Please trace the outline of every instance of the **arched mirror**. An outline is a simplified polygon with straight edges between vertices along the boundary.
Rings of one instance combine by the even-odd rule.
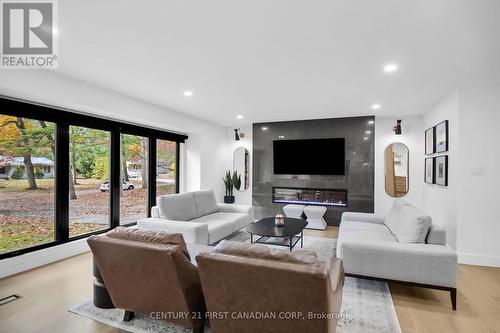
[[[243,147],[239,147],[234,150],[233,159],[233,172],[235,171],[241,178],[241,182],[239,182],[239,188],[236,183],[234,187],[238,190],[243,191],[249,188],[249,154],[248,150]]]
[[[385,189],[387,194],[393,197],[403,197],[408,193],[409,189],[409,149],[405,144],[397,142],[398,143],[392,143],[386,147],[385,152]]]

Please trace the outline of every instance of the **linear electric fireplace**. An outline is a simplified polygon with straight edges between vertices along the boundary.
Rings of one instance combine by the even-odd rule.
[[[284,203],[328,206],[343,207],[347,207],[348,199],[348,194],[347,190],[327,189],[299,188],[283,187],[273,187],[272,199],[273,203]]]

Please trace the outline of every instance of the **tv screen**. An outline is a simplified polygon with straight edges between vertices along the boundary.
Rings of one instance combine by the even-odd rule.
[[[345,138],[327,138],[325,139],[286,140],[281,140],[273,141],[273,152],[274,174],[311,175],[345,175]]]

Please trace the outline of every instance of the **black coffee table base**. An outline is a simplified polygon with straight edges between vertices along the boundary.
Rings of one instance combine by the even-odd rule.
[[[254,236],[251,232],[250,236],[251,234],[251,243],[257,243],[269,245],[281,246],[289,248],[291,252],[293,248],[300,240],[300,246],[302,249],[303,245],[303,230],[299,235],[288,237],[262,236],[257,239],[258,240],[253,240]],[[282,241],[281,242],[277,241],[273,241],[270,239],[275,238],[283,239],[288,238],[289,242],[286,243]]]

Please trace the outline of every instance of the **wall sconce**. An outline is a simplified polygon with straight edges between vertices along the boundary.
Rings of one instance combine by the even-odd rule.
[[[394,126],[393,130],[396,136],[397,135],[402,135],[402,133],[401,124],[402,120],[397,120],[397,122],[396,126]]]
[[[244,138],[245,136],[245,134],[238,128],[239,129],[234,129],[235,135],[235,141],[239,141],[239,140]]]

